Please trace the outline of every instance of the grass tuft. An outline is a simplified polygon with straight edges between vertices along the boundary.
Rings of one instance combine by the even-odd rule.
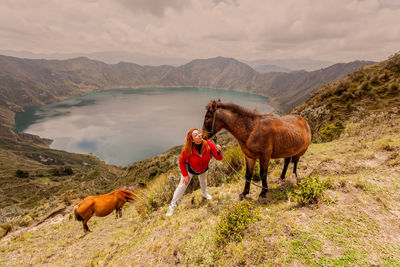
[[[243,232],[247,227],[251,223],[258,221],[260,218],[260,213],[253,203],[245,200],[237,203],[233,206],[226,209],[223,213],[221,219],[218,224],[216,230],[216,242],[218,246],[223,246],[229,242],[233,241],[238,242],[242,241],[243,236]]]
[[[322,142],[328,142],[339,138],[341,134],[345,129],[345,125],[344,124],[341,120],[337,120],[336,122],[329,124],[320,130],[319,135],[320,138]]]
[[[302,180],[299,184],[299,187],[294,190],[294,197],[300,206],[304,206],[309,204],[316,203],[320,200],[323,195],[325,190],[329,188],[333,188],[333,183],[331,179],[324,180],[320,180],[318,175],[312,176]]]

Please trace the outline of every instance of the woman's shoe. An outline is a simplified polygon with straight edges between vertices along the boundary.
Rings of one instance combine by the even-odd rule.
[[[166,216],[172,216],[174,213],[174,208],[176,207],[169,206],[169,209],[167,213],[166,212]]]
[[[208,200],[212,199],[212,196],[207,193],[208,194],[202,196]]]

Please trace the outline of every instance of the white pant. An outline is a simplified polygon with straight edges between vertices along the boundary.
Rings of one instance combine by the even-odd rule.
[[[189,178],[189,182],[187,186],[184,183],[184,177],[181,173],[181,178],[179,184],[176,189],[173,196],[170,206],[174,208],[175,207],[177,206],[177,202],[181,199],[186,189],[190,182],[193,175],[194,174],[188,173]],[[201,189],[203,196],[207,197],[207,177],[208,171],[207,171],[199,175],[198,176]]]

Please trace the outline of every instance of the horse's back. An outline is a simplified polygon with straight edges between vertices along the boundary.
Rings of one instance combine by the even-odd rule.
[[[304,118],[299,115],[295,114],[288,114],[290,115],[285,115],[280,118],[279,119],[281,123],[280,127],[286,127],[285,130],[289,131],[293,131],[299,133],[305,137],[310,137],[305,139],[311,139],[311,131],[309,126],[307,122]]]
[[[271,126],[273,133],[273,147],[272,158],[278,158],[296,156],[300,156],[304,154],[308,147],[311,141],[311,131],[309,126],[306,120],[300,116],[295,114],[291,114],[289,115],[285,115],[279,118],[274,119]]]
[[[95,215],[99,217],[103,217],[108,215],[115,210],[118,202],[118,198],[116,196],[108,194],[104,194],[106,195],[101,195],[97,197],[95,202],[94,205],[94,209]]]

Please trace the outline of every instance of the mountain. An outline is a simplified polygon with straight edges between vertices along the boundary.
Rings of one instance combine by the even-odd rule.
[[[180,66],[189,62],[190,60],[182,58],[168,57],[153,56],[141,53],[134,52],[114,51],[107,51],[88,53],[54,53],[50,54],[40,53],[34,53],[26,51],[0,50],[0,55],[30,59],[64,60],[80,57],[86,57],[90,59],[104,62],[108,64],[116,64],[120,62],[126,62],[135,63],[140,65],[159,66],[163,65]],[[250,61],[246,60],[239,60],[242,62],[249,65],[254,69],[260,72],[267,72],[265,71],[259,71],[265,66],[277,66],[273,68],[278,68],[284,70],[300,70],[313,71],[333,65],[335,62],[307,59],[282,59],[278,60],[254,60]]]
[[[280,68],[289,69],[293,71],[303,70],[308,71],[313,71],[328,67],[336,63],[333,63],[335,62],[316,60],[308,59],[282,59],[278,60],[257,60],[249,61],[243,60],[241,61],[251,66],[252,68],[257,69],[261,66],[266,65],[272,65],[280,67]]]
[[[284,112],[288,110],[305,99],[314,90],[326,83],[336,80],[371,62],[360,61],[332,66],[328,68],[312,72],[301,71],[289,73],[258,73],[248,65],[231,58],[220,57],[208,59],[197,59],[178,67],[164,65],[155,67],[123,62],[116,64],[108,64],[82,57],[65,60],[46,60],[24,59],[5,56],[0,56],[0,108],[3,112],[0,123],[9,126],[13,126],[13,113],[27,106],[41,105],[45,103],[57,101],[63,98],[86,92],[111,88],[131,87],[166,86],[183,86],[208,87],[257,93],[271,98],[272,104]]]
[[[261,73],[272,72],[285,72],[287,73],[293,71],[287,68],[283,67],[282,67],[275,65],[270,64],[268,65],[258,65],[254,66],[254,68],[257,72]]]
[[[255,88],[251,91],[271,97],[271,101],[278,103],[275,105],[278,106],[281,113],[285,113],[294,107],[306,100],[312,92],[313,92],[318,88],[328,83],[338,80],[368,64],[372,64],[374,62],[364,61],[355,61],[348,63],[338,63],[324,69],[310,72],[302,71],[287,73],[266,73],[258,75]]]
[[[134,53],[118,51],[110,51],[87,53],[68,53],[70,54],[63,53],[43,54],[39,54],[25,51],[0,50],[0,54],[3,55],[21,58],[31,59],[64,60],[79,57],[86,57],[95,60],[104,62],[108,64],[116,64],[120,62],[130,62],[142,65],[148,65],[155,66],[166,65],[179,66],[186,63],[190,61],[186,59],[181,58],[152,56],[140,53]]]

